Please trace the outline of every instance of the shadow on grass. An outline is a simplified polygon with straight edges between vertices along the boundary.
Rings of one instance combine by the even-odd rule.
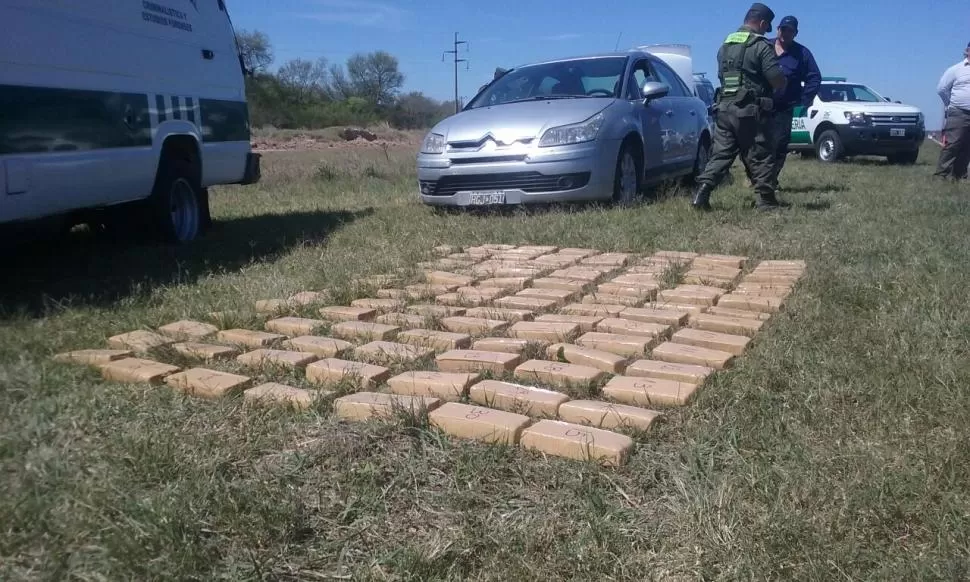
[[[68,302],[73,306],[108,306],[129,296],[151,292],[152,287],[172,283],[191,283],[212,273],[235,271],[253,262],[266,260],[285,253],[294,246],[321,243],[341,227],[373,213],[373,208],[354,212],[307,212],[234,218],[214,221],[211,229],[199,240],[181,247],[143,242],[135,239],[113,240],[89,231],[73,232],[62,237],[45,239],[8,251],[0,281],[0,317],[19,312],[34,316],[42,316],[49,307]]]
[[[829,210],[832,206],[832,202],[825,200],[821,200],[817,201],[808,202],[803,204],[798,204],[799,207],[805,210],[814,211],[822,211]]]
[[[780,195],[788,193],[793,194],[818,193],[829,193],[846,192],[850,189],[844,185],[828,184],[818,184],[816,185],[790,186],[783,186],[779,191]]]

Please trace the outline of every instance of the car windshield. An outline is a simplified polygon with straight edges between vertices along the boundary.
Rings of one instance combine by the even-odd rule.
[[[482,91],[469,105],[469,109],[499,105],[514,102],[531,100],[600,97],[607,98],[619,96],[626,64],[626,57],[599,57],[555,62],[527,66],[515,69],[501,77],[490,86]]]
[[[867,87],[862,85],[844,84],[824,84],[820,86],[819,97],[823,102],[882,102],[886,100]]]

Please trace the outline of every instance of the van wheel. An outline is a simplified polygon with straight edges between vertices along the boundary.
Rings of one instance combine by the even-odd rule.
[[[642,184],[641,171],[641,163],[637,163],[637,149],[632,143],[626,142],[622,147],[618,157],[614,180],[613,201],[620,205],[628,205],[634,202],[641,189]]]
[[[818,159],[824,163],[833,163],[841,159],[844,153],[844,148],[841,139],[835,130],[825,130],[816,142],[816,151]]]
[[[150,216],[161,239],[170,243],[185,243],[195,240],[204,229],[207,213],[207,197],[198,183],[198,173],[190,161],[167,158],[162,163],[151,198]]]

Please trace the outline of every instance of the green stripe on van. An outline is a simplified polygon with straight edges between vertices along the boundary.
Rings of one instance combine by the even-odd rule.
[[[151,146],[151,125],[147,95],[110,92],[0,85],[0,155],[11,154],[87,151],[101,149]]]
[[[205,99],[200,99],[201,118],[203,129],[204,142],[231,142],[250,141],[250,129],[248,121],[248,107],[246,102]]]
[[[117,148],[148,147],[152,146],[152,129],[148,94],[5,85],[0,85],[0,155],[61,152],[75,152]],[[239,101],[200,99],[201,131],[205,143],[250,140],[247,103]],[[167,104],[173,104],[172,99],[158,95],[155,101],[159,124],[176,116]],[[188,106],[196,101],[182,98]],[[194,114],[190,113],[188,119],[194,121]]]

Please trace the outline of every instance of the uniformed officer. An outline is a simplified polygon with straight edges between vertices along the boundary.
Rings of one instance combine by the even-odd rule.
[[[772,28],[774,13],[764,4],[754,3],[749,10],[742,27],[727,37],[718,52],[718,75],[722,87],[716,104],[717,110],[715,132],[709,161],[697,180],[698,185],[691,203],[697,209],[710,210],[710,197],[713,190],[725,177],[738,154],[743,155],[751,169],[759,209],[769,210],[781,207],[771,183],[773,175],[773,157],[770,134],[774,91],[784,89],[787,83],[773,46],[763,35]]]

